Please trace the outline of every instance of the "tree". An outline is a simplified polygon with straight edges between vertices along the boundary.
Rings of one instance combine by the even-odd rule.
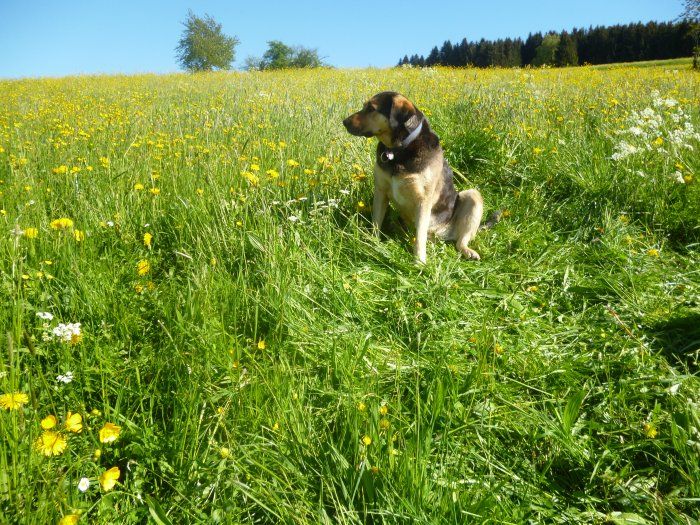
[[[555,55],[560,39],[559,35],[555,33],[549,33],[544,38],[539,47],[537,48],[535,56],[531,63],[534,66],[551,65],[555,63]]]
[[[299,46],[294,48],[294,53],[292,63],[293,67],[298,68],[317,68],[325,65],[318,55],[318,50]]]
[[[576,42],[574,40],[566,31],[563,31],[560,37],[559,43],[555,52],[555,61],[556,65],[561,67],[578,65],[578,58]]]
[[[192,11],[188,11],[188,19],[183,23],[185,29],[176,49],[176,56],[181,66],[190,71],[210,71],[216,69],[230,69],[231,65],[235,58],[235,48],[240,42],[237,37],[224,35],[222,31],[222,26],[206,13],[203,18],[195,15]]]
[[[427,66],[431,66],[438,65],[440,61],[440,54],[438,49],[436,45],[431,51],[427,58],[425,60],[425,65]]]
[[[314,68],[326,66],[320,57],[317,50],[300,46],[292,47],[277,40],[268,41],[268,48],[262,58],[252,57],[247,57],[245,67],[249,70],[259,70],[293,68]]]
[[[690,33],[694,41],[693,54],[693,68],[700,69],[700,0],[684,0],[684,10],[680,18],[685,21],[691,24]]]
[[[268,48],[262,57],[261,69],[281,69],[291,67],[293,56],[293,49],[289,46],[280,41],[274,40],[272,41],[268,41]]]
[[[534,34],[529,34],[526,40],[521,49],[521,55],[522,65],[527,65],[531,64],[535,57],[537,48],[542,44],[543,38],[542,34],[538,32]]]

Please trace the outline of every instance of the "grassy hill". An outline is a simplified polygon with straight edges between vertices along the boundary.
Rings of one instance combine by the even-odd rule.
[[[700,149],[699,76],[686,69],[617,67],[550,70],[370,70],[44,79],[0,82],[0,223],[0,284],[3,337],[0,365],[0,502],[4,518],[15,523],[54,523],[78,515],[81,523],[598,523],[693,523],[700,518],[700,383],[697,376],[700,345]],[[488,210],[505,209],[503,221],[474,241],[482,262],[461,261],[452,246],[431,242],[425,267],[412,264],[411,237],[391,215],[382,241],[373,238],[369,222],[374,141],[346,135],[340,121],[374,93],[388,88],[402,92],[422,109],[441,138],[451,164],[459,171],[458,188],[479,187]]]

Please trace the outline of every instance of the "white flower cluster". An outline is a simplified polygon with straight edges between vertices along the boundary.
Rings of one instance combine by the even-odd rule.
[[[675,99],[661,97],[658,91],[652,91],[652,106],[639,111],[633,111],[628,120],[630,127],[617,132],[622,138],[616,147],[611,159],[618,161],[641,152],[656,150],[667,154],[672,153],[665,148],[676,150],[686,149],[692,151],[694,142],[700,141],[700,134],[695,129],[688,115]],[[672,177],[682,183],[683,178],[674,173]]]
[[[52,335],[56,338],[61,340],[61,341],[70,343],[80,338],[81,334],[81,323],[59,323],[52,331]]]
[[[65,384],[71,383],[74,377],[72,371],[68,371],[64,374],[61,374],[56,377],[56,380]]]

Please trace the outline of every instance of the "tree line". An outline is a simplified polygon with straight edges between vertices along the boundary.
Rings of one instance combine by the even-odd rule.
[[[694,48],[693,22],[688,20],[674,22],[655,22],[593,27],[560,32],[530,33],[527,38],[469,41],[465,38],[454,44],[447,39],[439,49],[436,45],[426,57],[420,55],[404,56],[397,65],[428,66],[440,65],[457,67],[462,66],[484,67],[495,66],[505,67],[532,66],[564,66],[667,59],[692,56]]]

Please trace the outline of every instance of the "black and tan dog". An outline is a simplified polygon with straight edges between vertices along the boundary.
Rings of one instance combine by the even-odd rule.
[[[379,139],[374,170],[375,189],[372,210],[372,219],[375,230],[379,232],[390,199],[406,223],[416,225],[416,238],[414,252],[416,260],[422,263],[426,262],[426,244],[429,233],[447,241],[455,241],[456,248],[468,259],[480,259],[479,254],[467,246],[478,231],[483,211],[483,198],[475,188],[457,193],[453,183],[453,172],[445,160],[438,136],[431,129],[427,120],[420,110],[405,97],[395,92],[382,92],[371,98],[362,109],[346,118],[343,123],[349,133],[358,136],[370,137],[375,136]]]

